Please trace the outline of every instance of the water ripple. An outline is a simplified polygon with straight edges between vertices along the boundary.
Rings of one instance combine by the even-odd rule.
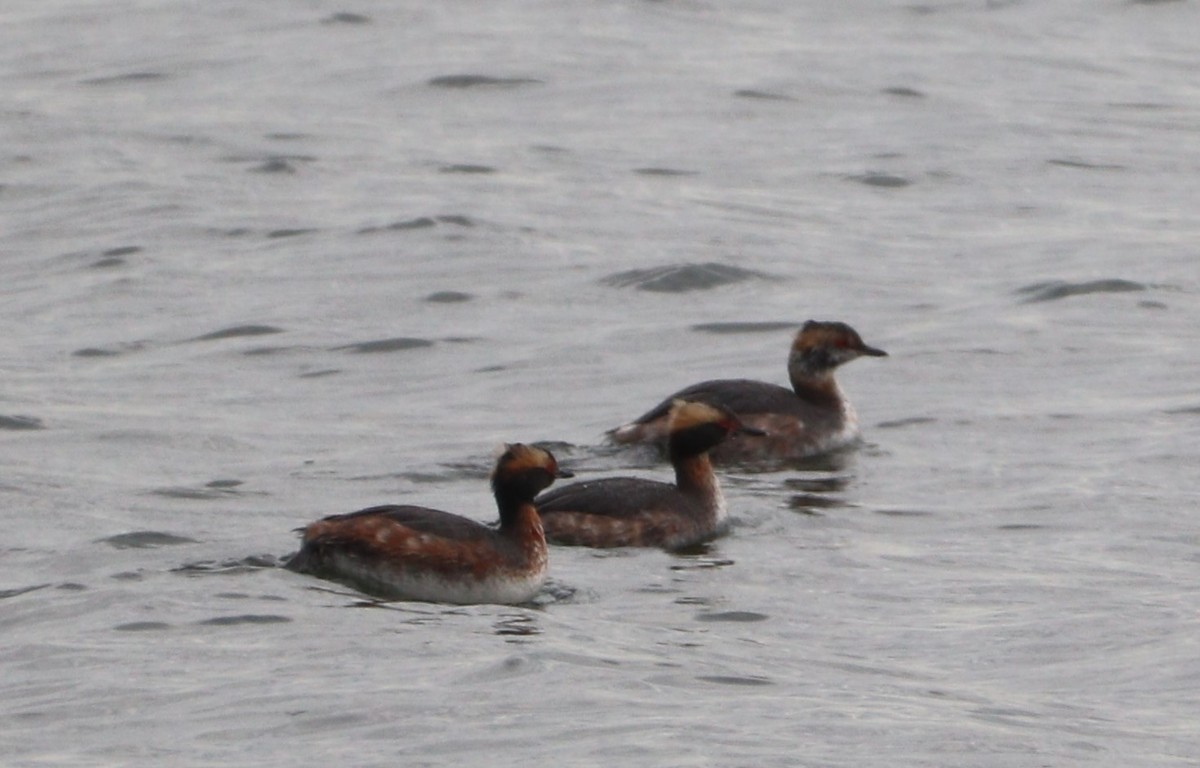
[[[1113,278],[1079,282],[1070,282],[1059,280],[1034,283],[1018,289],[1015,293],[1024,296],[1023,303],[1033,303],[1058,300],[1070,297],[1094,294],[1110,293],[1139,292],[1147,290],[1147,286],[1141,283],[1123,279]]]
[[[751,99],[769,101],[796,101],[796,98],[781,93],[751,89],[740,89],[735,91],[733,95],[738,98]]]
[[[200,621],[196,624],[203,626],[236,626],[248,624],[267,624],[288,623],[294,621],[289,617],[270,614],[242,614],[244,615],[222,616]]]
[[[44,584],[39,584],[26,587],[22,587],[0,590],[0,600],[16,597],[25,594],[43,589],[52,585],[46,583]]]
[[[748,611],[724,611],[726,612],[706,613],[699,614],[694,618],[698,621],[707,622],[720,622],[753,623],[770,620],[770,615]]]
[[[425,339],[408,337],[389,338],[332,347],[330,351],[348,351],[353,353],[364,354],[389,353],[433,346],[434,342]]]
[[[342,11],[334,13],[322,19],[320,23],[327,24],[363,25],[372,23],[371,17],[358,13]]]
[[[193,341],[209,341],[283,333],[284,329],[268,325],[250,324],[230,327],[189,339]]]
[[[788,508],[810,514],[816,515],[818,509],[828,509],[849,506],[847,502],[836,497],[814,493],[799,493],[790,495],[787,501]]]
[[[449,174],[477,174],[481,175],[492,174],[496,172],[496,168],[490,166],[474,164],[452,164],[439,168],[439,172]]]
[[[613,274],[601,279],[602,284],[614,287],[633,287],[640,290],[669,293],[679,293],[700,290],[706,290],[739,282],[753,278],[768,278],[766,274],[752,270],[713,262],[708,263],[675,265],[644,269],[634,269]]]
[[[124,533],[115,535],[97,540],[97,543],[105,543],[117,549],[146,548],[152,548],[197,543],[196,539],[158,531],[144,530]]]
[[[1121,170],[1125,170],[1125,166],[1117,164],[1110,164],[1094,163],[1071,159],[1061,158],[1053,158],[1046,160],[1047,164],[1054,166],[1072,169],[1087,170],[1104,170],[1108,171]]]
[[[720,322],[696,324],[691,326],[691,330],[701,332],[715,334],[737,334],[771,332],[786,330],[792,330],[799,327],[799,324],[792,321],[763,321],[759,322]]]
[[[471,294],[457,291],[437,291],[426,296],[424,300],[430,303],[460,303],[470,301],[473,297]]]
[[[403,231],[430,228],[436,226],[436,221],[431,217],[423,216],[415,218],[397,221],[387,225],[365,227],[358,230],[358,234],[369,234],[384,231]]]
[[[526,78],[501,78],[483,75],[471,74],[452,75],[438,76],[430,79],[427,84],[433,87],[452,89],[462,89],[482,87],[508,87],[537,84],[542,84],[541,80]]]
[[[936,423],[938,419],[931,417],[911,417],[880,422],[876,424],[876,429],[892,429]]]
[[[140,621],[138,622],[131,622],[117,625],[112,628],[116,631],[140,632],[143,631],[159,631],[172,628],[168,623],[153,621]]]
[[[190,562],[172,569],[170,572],[185,575],[233,575],[254,572],[279,567],[280,559],[272,555],[261,554],[217,561],[211,560]]]
[[[908,87],[900,86],[883,88],[881,92],[887,95],[918,99],[925,98],[925,94],[918,90]]]
[[[911,185],[912,181],[906,178],[896,175],[878,172],[868,172],[868,173],[846,176],[848,180],[855,181],[865,185],[880,188],[903,188]]]
[[[137,71],[115,75],[95,77],[82,80],[81,84],[92,86],[101,86],[134,83],[147,83],[166,79],[168,75],[162,72],[146,71]]]
[[[35,417],[25,416],[6,416],[0,415],[0,429],[21,431],[24,430],[40,430],[45,428],[44,424],[41,419]]]
[[[643,167],[634,169],[634,173],[645,176],[667,177],[690,176],[697,175],[698,172],[679,169],[660,167]]]
[[[225,498],[245,493],[236,489],[244,482],[237,480],[228,480],[222,479],[210,481],[200,488],[175,486],[157,489],[150,492],[155,495],[167,498],[191,500],[209,500]]]
[[[764,686],[775,685],[774,681],[766,677],[752,676],[715,675],[713,676],[697,676],[695,679],[699,681],[713,683],[723,685],[746,686]]]

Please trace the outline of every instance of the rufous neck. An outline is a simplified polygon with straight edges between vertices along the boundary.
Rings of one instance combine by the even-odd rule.
[[[712,496],[714,492],[719,490],[719,485],[707,452],[696,455],[688,456],[676,456],[671,459],[674,466],[677,486],[681,491],[690,495],[705,498]]]

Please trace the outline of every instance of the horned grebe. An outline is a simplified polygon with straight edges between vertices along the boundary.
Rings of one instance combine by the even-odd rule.
[[[553,455],[543,449],[519,444],[507,445],[490,478],[499,511],[499,526],[495,529],[464,517],[425,507],[385,505],[325,518],[310,524],[303,530],[302,549],[285,564],[293,570],[339,581],[380,597],[451,603],[522,603],[534,598],[544,582],[547,566],[547,550],[541,522],[531,500],[557,477],[572,476],[559,469]]]
[[[677,399],[703,402],[724,408],[735,414],[745,424],[762,431],[759,435],[736,436],[712,449],[712,459],[718,463],[797,459],[826,452],[849,444],[859,437],[858,415],[833,378],[836,368],[861,356],[888,356],[883,350],[866,345],[856,331],[845,323],[809,320],[795,337],[788,360],[788,371],[792,389],[754,380],[736,379],[705,381],[680,390],[634,421],[610,431],[611,438],[618,443],[661,443],[666,439],[671,403]]]
[[[638,478],[620,477],[575,483],[544,493],[535,500],[548,540],[554,543],[595,547],[650,546],[678,549],[708,540],[722,533],[726,523],[725,501],[707,454],[712,447],[735,433],[761,434],[758,430],[745,426],[731,412],[702,403],[677,401],[670,407],[668,449],[677,476],[675,485]]]

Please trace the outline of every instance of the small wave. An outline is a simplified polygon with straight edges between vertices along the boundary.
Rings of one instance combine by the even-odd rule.
[[[108,249],[104,251],[99,255],[102,257],[88,266],[92,269],[108,269],[126,265],[128,262],[124,257],[136,254],[142,251],[141,246],[121,246]]]
[[[249,169],[251,172],[269,174],[293,174],[297,173],[297,168],[290,162],[282,158],[270,158]]]
[[[372,19],[368,16],[358,13],[342,11],[334,13],[320,20],[322,24],[334,24],[363,25],[372,23]]]
[[[1142,111],[1165,111],[1177,109],[1174,105],[1166,103],[1143,101],[1130,101],[1128,102],[1108,102],[1106,106],[1116,109],[1124,109]]]
[[[168,75],[162,72],[144,71],[138,71],[115,75],[90,78],[80,81],[83,85],[98,86],[132,83],[147,83],[167,79]]]
[[[200,621],[196,624],[203,626],[236,626],[248,624],[268,624],[289,623],[294,620],[289,617],[271,614],[244,614],[238,615],[217,617]]]
[[[529,603],[534,606],[540,607],[574,600],[579,595],[579,591],[576,587],[570,586],[552,577],[546,580],[538,594]]]
[[[816,515],[818,509],[828,509],[848,506],[847,502],[837,497],[815,493],[798,493],[790,496],[787,501],[787,505],[790,509]]]
[[[401,220],[388,225],[364,227],[358,230],[358,234],[371,234],[386,231],[403,231],[430,228],[436,226],[436,221],[431,217],[424,216],[411,219]]]
[[[735,91],[733,95],[738,98],[771,101],[796,101],[796,98],[781,93],[751,89],[740,89]]]
[[[43,589],[52,586],[47,583],[23,587],[0,590],[0,600],[16,597],[25,594]]]
[[[679,169],[660,167],[643,167],[634,169],[634,173],[638,175],[660,177],[676,177],[697,175],[698,172]]]
[[[899,508],[879,508],[872,511],[876,514],[892,517],[928,517],[934,514],[927,510],[923,510]]]
[[[528,78],[501,78],[483,75],[471,74],[460,74],[435,77],[426,82],[430,86],[439,88],[456,89],[463,89],[481,87],[507,87],[540,84],[544,81]]]
[[[319,231],[313,228],[285,228],[270,231],[265,235],[269,239],[278,239],[295,237],[307,235]]]
[[[679,293],[698,290],[705,290],[744,281],[753,278],[768,278],[764,273],[738,267],[712,262],[698,264],[689,264],[623,271],[603,278],[600,282],[611,287],[633,287],[640,290],[669,293]]]
[[[77,350],[72,353],[73,356],[87,358],[94,358],[113,357],[118,356],[127,352],[137,351],[146,348],[145,342],[129,342],[116,345],[113,347],[88,347]]]
[[[723,622],[752,623],[766,621],[770,619],[769,615],[761,613],[748,611],[726,611],[722,612],[702,613],[695,616],[696,621],[709,622]]]
[[[849,180],[854,181],[869,186],[880,188],[903,188],[911,185],[912,181],[904,177],[891,174],[876,172],[869,172],[864,174],[852,175],[845,177]]]
[[[131,632],[152,631],[160,631],[170,629],[171,625],[165,622],[151,621],[141,621],[139,622],[131,622],[117,625],[112,628],[116,631],[127,631]]]
[[[732,558],[714,557],[703,557],[689,556],[684,562],[672,564],[668,569],[675,571],[706,570],[731,566],[737,564]]]
[[[434,342],[425,339],[409,337],[395,337],[332,347],[330,351],[348,351],[353,353],[364,354],[389,353],[433,346]]]
[[[496,172],[496,168],[491,166],[475,164],[452,164],[439,168],[439,172],[449,174],[477,174],[481,175],[492,174]]]
[[[152,494],[166,498],[186,500],[210,500],[220,498],[227,495],[223,492],[210,490],[181,487],[170,487],[153,490]]]
[[[430,303],[442,303],[442,304],[467,302],[474,298],[472,294],[456,291],[437,291],[426,296],[424,300]]]
[[[774,685],[775,683],[769,678],[757,676],[745,676],[716,675],[712,676],[696,676],[697,681],[713,683],[723,685],[750,686],[761,686]]]
[[[908,87],[900,86],[883,88],[881,92],[886,95],[896,96],[906,98],[917,98],[915,99],[925,98],[925,94],[918,90]]]
[[[931,417],[911,417],[880,422],[876,426],[877,429],[891,429],[936,423],[938,419]]]
[[[242,491],[237,490],[244,482],[239,480],[214,480],[199,488],[191,487],[169,487],[157,489],[150,492],[155,495],[167,498],[190,500],[214,500],[242,494]]]
[[[341,369],[318,369],[320,370],[308,371],[298,374],[298,378],[307,379],[313,379],[326,377],[342,373]]]
[[[464,215],[448,214],[435,216],[424,216],[396,221],[390,224],[362,227],[356,231],[361,235],[374,234],[382,232],[409,231],[433,228],[440,223],[464,227],[472,227],[476,223],[470,218]]]
[[[271,174],[293,174],[297,172],[299,164],[315,162],[318,158],[312,155],[300,154],[288,154],[262,153],[260,154],[234,155],[221,158],[222,162],[237,164],[250,164],[248,171],[256,173]]]
[[[264,554],[217,561],[213,560],[197,561],[186,563],[170,570],[173,573],[184,575],[225,575],[240,574],[275,568],[280,566],[280,559],[274,556]]]
[[[21,430],[38,430],[45,429],[45,426],[41,419],[29,416],[6,416],[0,415],[0,429],[23,431]]]
[[[1018,289],[1016,293],[1025,297],[1022,303],[1033,303],[1057,300],[1075,296],[1105,293],[1139,292],[1147,290],[1147,285],[1123,279],[1102,279],[1075,283],[1064,281],[1045,281],[1028,285]]]
[[[516,636],[520,637],[541,635],[542,631],[534,615],[526,614],[516,615],[506,616],[497,621],[493,626],[493,633],[499,636]]]
[[[784,487],[791,489],[796,489],[808,493],[828,493],[845,490],[852,479],[848,476],[842,475],[832,475],[830,476],[796,477],[788,478],[784,481]]]
[[[258,336],[283,333],[283,329],[274,326],[250,324],[230,327],[192,338],[190,341],[212,341],[233,338]]]
[[[198,543],[195,539],[158,531],[143,530],[124,533],[96,540],[96,543],[104,543],[118,549],[129,549],[152,548]]]
[[[1125,166],[1117,164],[1112,164],[1094,163],[1071,159],[1059,158],[1053,158],[1046,161],[1049,165],[1066,168],[1084,170],[1099,170],[1114,171],[1125,170]]]
[[[800,324],[788,321],[766,321],[762,322],[722,322],[698,324],[691,326],[691,330],[707,333],[718,334],[735,334],[773,332],[784,330],[790,330],[798,328]]]
[[[293,352],[310,350],[310,347],[299,345],[267,345],[263,346],[250,348],[242,351],[242,355],[255,357],[280,355]]]

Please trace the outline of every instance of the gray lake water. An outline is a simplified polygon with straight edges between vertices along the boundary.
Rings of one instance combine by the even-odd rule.
[[[7,766],[541,766],[1196,766],[1200,693],[1200,12],[1196,2],[703,2],[204,2],[6,0],[0,12],[0,456],[0,638],[0,762]],[[784,471],[724,473],[734,530],[701,552],[551,550],[552,582],[535,607],[379,603],[273,565],[296,546],[295,528],[317,517],[386,502],[418,503],[492,520],[486,476],[500,441],[546,441],[578,476],[669,474],[644,456],[604,448],[603,433],[681,386],[710,377],[751,377],[782,383],[791,330],[808,318],[845,320],[892,357],[848,365],[841,377],[865,428],[859,449]]]

